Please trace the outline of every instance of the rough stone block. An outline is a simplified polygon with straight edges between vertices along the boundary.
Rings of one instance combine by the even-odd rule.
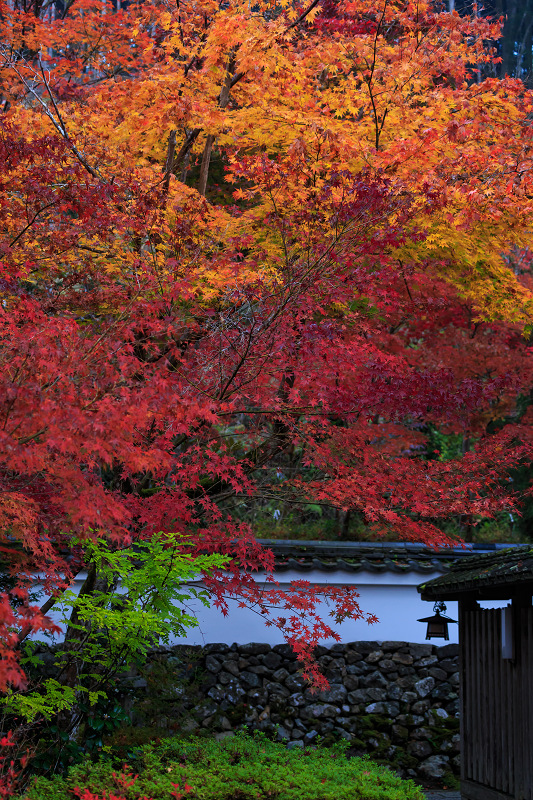
[[[392,661],[405,666],[409,666],[413,664],[413,656],[408,653],[400,652],[395,652],[392,656]]]
[[[222,663],[222,669],[229,673],[235,677],[239,675],[240,671],[237,662],[234,660],[224,660]]]
[[[374,664],[378,662],[383,658],[384,654],[382,650],[377,650],[371,652],[367,655],[365,659],[367,663]]]
[[[277,644],[272,649],[273,652],[290,661],[295,661],[297,657],[293,649],[290,645],[286,644]],[[327,652],[326,648],[322,648],[326,651]],[[266,650],[262,652],[267,652]]]
[[[305,745],[304,746],[304,742],[300,739],[301,740],[296,740],[292,739],[294,740],[289,741],[287,745],[287,749],[290,750],[299,749],[303,749]],[[294,736],[294,731],[292,735]]]
[[[346,688],[341,684],[330,684],[330,689],[319,692],[318,699],[324,702],[342,705],[346,700],[348,693]]]
[[[447,679],[447,673],[443,670],[438,667],[433,667],[428,670],[429,676],[433,677],[438,681],[443,681]]]
[[[393,684],[388,687],[387,694],[388,699],[393,700],[401,700],[403,692],[401,688],[395,684]]]
[[[207,655],[205,662],[206,669],[211,672],[215,673],[219,672],[221,668],[221,664],[219,660],[211,655]]]
[[[257,688],[261,686],[262,680],[257,674],[250,671],[243,671],[240,675],[240,680],[246,687],[251,688]]]
[[[417,660],[414,665],[416,669],[420,670],[420,669],[429,667],[434,665],[438,663],[438,659],[436,655],[428,655]]]
[[[230,648],[227,643],[210,643],[205,645],[203,649],[205,655],[214,654],[225,654],[229,652]]]
[[[409,651],[415,660],[425,657],[430,656],[433,651],[433,645],[429,644],[410,644]]]
[[[285,685],[290,691],[294,692],[306,688],[308,682],[300,675],[289,675],[285,681]]]
[[[414,688],[420,698],[424,698],[431,693],[435,686],[435,679],[431,677],[426,677],[419,681],[415,682]]]
[[[263,665],[267,668],[273,670],[277,669],[282,661],[282,657],[278,652],[270,651],[263,656],[261,660]]]
[[[427,741],[419,740],[410,743],[407,748],[408,753],[416,758],[420,760],[427,759],[427,757],[431,755],[432,751],[432,747]]]
[[[433,779],[442,779],[449,769],[450,760],[448,756],[442,755],[434,755],[423,761],[419,766],[419,772],[425,777]]]
[[[249,655],[252,656],[256,656],[268,653],[271,649],[271,645],[264,643],[257,643],[253,642],[246,644],[238,645],[237,648],[239,653],[243,656]]]
[[[387,690],[380,688],[370,688],[365,691],[369,700],[378,701],[385,701],[387,698]]]
[[[348,650],[345,657],[346,664],[354,664],[363,660],[363,655],[359,652],[355,650]]]
[[[459,645],[455,643],[453,643],[437,648],[437,651],[439,659],[456,658],[459,653]]]

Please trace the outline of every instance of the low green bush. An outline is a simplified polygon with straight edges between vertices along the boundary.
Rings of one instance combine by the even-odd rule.
[[[136,753],[130,763],[119,768],[109,759],[92,763],[88,761],[71,768],[66,776],[51,779],[35,778],[34,783],[22,796],[25,800],[175,800],[303,800],[424,800],[421,791],[412,781],[402,780],[387,768],[378,766],[364,758],[347,758],[343,746],[325,747],[288,750],[284,744],[274,743],[262,735],[239,735],[219,741],[200,738],[182,738],[166,739],[156,745],[146,745]]]

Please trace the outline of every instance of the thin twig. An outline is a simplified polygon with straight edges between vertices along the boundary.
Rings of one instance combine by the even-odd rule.
[[[54,200],[41,208],[36,212],[32,218],[28,223],[15,237],[10,243],[9,246],[12,247],[24,234],[33,224],[39,215],[44,211],[53,206],[57,204],[58,200]]]
[[[292,28],[296,27],[303,22],[308,15],[318,4],[321,0],[313,0],[313,1],[306,11],[304,11],[298,19],[288,26],[287,30],[291,30]]]
[[[84,156],[70,139],[62,118],[58,110],[57,105],[53,97],[41,63],[39,61],[43,77],[44,84],[53,104],[57,117],[52,112],[47,104],[36,90],[27,80],[16,65],[11,56],[8,59],[13,70],[17,75],[29,93],[35,98],[54,127],[65,141],[71,151],[86,170],[92,177],[103,180],[102,176],[97,169],[92,167]],[[0,46],[2,51],[7,55],[7,48],[4,46]],[[35,76],[38,77],[38,73],[32,68],[31,68]],[[27,63],[26,59],[23,60]]]

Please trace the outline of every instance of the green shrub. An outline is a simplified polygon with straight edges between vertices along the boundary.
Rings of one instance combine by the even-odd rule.
[[[239,734],[221,741],[197,738],[166,739],[157,745],[147,745],[140,749],[130,764],[119,767],[110,760],[83,763],[71,768],[65,778],[59,776],[53,779],[35,778],[34,785],[23,794],[24,800],[72,800],[76,797],[85,800],[179,800],[310,800],[424,800],[421,791],[412,781],[402,780],[387,768],[381,767],[364,758],[348,759],[342,745],[327,748],[288,750],[285,745],[270,741],[263,735]]]

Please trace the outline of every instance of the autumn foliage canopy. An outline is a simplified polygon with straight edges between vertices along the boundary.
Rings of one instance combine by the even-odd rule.
[[[290,0],[159,2],[110,5],[110,0],[78,0],[57,5],[1,1],[0,72],[1,265],[0,270],[0,555],[12,578],[0,602],[0,687],[24,685],[16,651],[24,633],[51,625],[27,599],[35,569],[46,577],[48,591],[57,595],[87,563],[91,541],[104,538],[111,551],[138,545],[166,532],[183,555],[224,553],[231,561],[206,571],[205,581],[217,605],[234,595],[274,620],[309,668],[313,644],[344,616],[363,616],[355,593],[329,589],[334,620],[319,620],[316,591],[304,584],[258,596],[250,570],[272,567],[272,556],[255,542],[253,529],[231,512],[234,499],[254,497],[261,474],[281,455],[298,453],[302,466],[268,490],[296,503],[322,504],[359,512],[376,533],[394,531],[397,537],[442,545],[450,543],[441,522],[456,514],[475,520],[520,507],[508,484],[509,469],[532,459],[530,333],[532,301],[529,243],[533,197],[531,95],[518,80],[481,78],[499,30],[496,22],[443,13],[424,0],[316,0],[306,5]],[[462,457],[444,461],[428,451],[428,430],[460,435],[468,444]]]

